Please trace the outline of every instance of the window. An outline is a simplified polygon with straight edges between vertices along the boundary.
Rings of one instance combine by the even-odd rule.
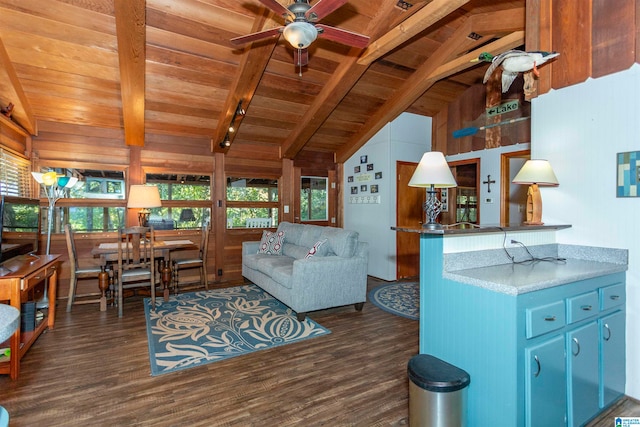
[[[54,171],[59,175],[79,178],[78,182],[71,188],[66,190],[62,198],[57,202],[53,217],[53,233],[62,233],[64,224],[69,223],[75,231],[88,232],[101,232],[114,231],[126,225],[126,183],[124,170],[103,170],[79,167],[69,168],[62,166],[51,167],[45,165],[40,168],[40,172]],[[47,208],[41,209],[43,225],[47,223]],[[46,196],[41,187],[39,197],[43,200]],[[45,227],[42,232],[46,232]]]
[[[158,186],[163,207],[151,209],[149,224],[156,229],[189,229],[200,228],[205,223],[210,221],[211,213],[211,175],[200,175],[152,173],[146,173],[146,183]]]
[[[248,220],[259,219],[263,219],[273,227],[277,226],[278,222],[278,179],[260,178],[228,177],[226,194],[227,206],[226,212],[227,218],[227,228],[242,228],[251,226]]]
[[[301,178],[300,215],[301,221],[326,221],[328,218],[328,178],[324,177],[315,177],[303,176]]]
[[[0,194],[13,196],[26,197],[31,197],[30,184],[31,177],[30,172],[30,162],[23,158],[13,154],[5,149],[0,148]]]

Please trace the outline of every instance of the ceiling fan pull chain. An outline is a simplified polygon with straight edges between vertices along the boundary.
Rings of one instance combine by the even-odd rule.
[[[299,67],[299,76],[302,77],[302,49],[300,48],[298,48],[298,64],[297,64]]]

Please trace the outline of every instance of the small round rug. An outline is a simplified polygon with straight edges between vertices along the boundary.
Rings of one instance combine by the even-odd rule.
[[[391,282],[375,288],[369,292],[369,300],[375,305],[381,309],[390,313],[414,320],[419,320],[419,282]]]

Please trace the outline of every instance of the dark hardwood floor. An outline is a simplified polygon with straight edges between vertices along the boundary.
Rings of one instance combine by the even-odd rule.
[[[56,328],[43,334],[22,360],[20,378],[14,382],[6,375],[0,375],[0,402],[10,413],[12,427],[27,426],[305,426],[408,426],[408,382],[406,372],[407,362],[418,350],[418,322],[389,314],[368,303],[362,312],[356,312],[352,306],[310,313],[310,317],[333,332],[328,335],[158,377],[150,377],[145,321],[140,296],[125,299],[124,317],[119,319],[113,306],[106,312],[98,312],[98,305],[76,305],[70,315],[65,310],[65,301],[58,301]],[[594,426],[612,426],[612,416],[638,416],[639,403],[626,399],[620,407]],[[377,286],[381,281],[369,278],[369,288]]]

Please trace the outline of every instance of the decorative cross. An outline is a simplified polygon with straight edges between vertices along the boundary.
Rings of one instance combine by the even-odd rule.
[[[488,189],[488,193],[492,192],[491,191],[490,185],[496,182],[495,180],[491,180],[491,176],[489,174],[486,181],[483,181],[483,184],[487,184]]]

